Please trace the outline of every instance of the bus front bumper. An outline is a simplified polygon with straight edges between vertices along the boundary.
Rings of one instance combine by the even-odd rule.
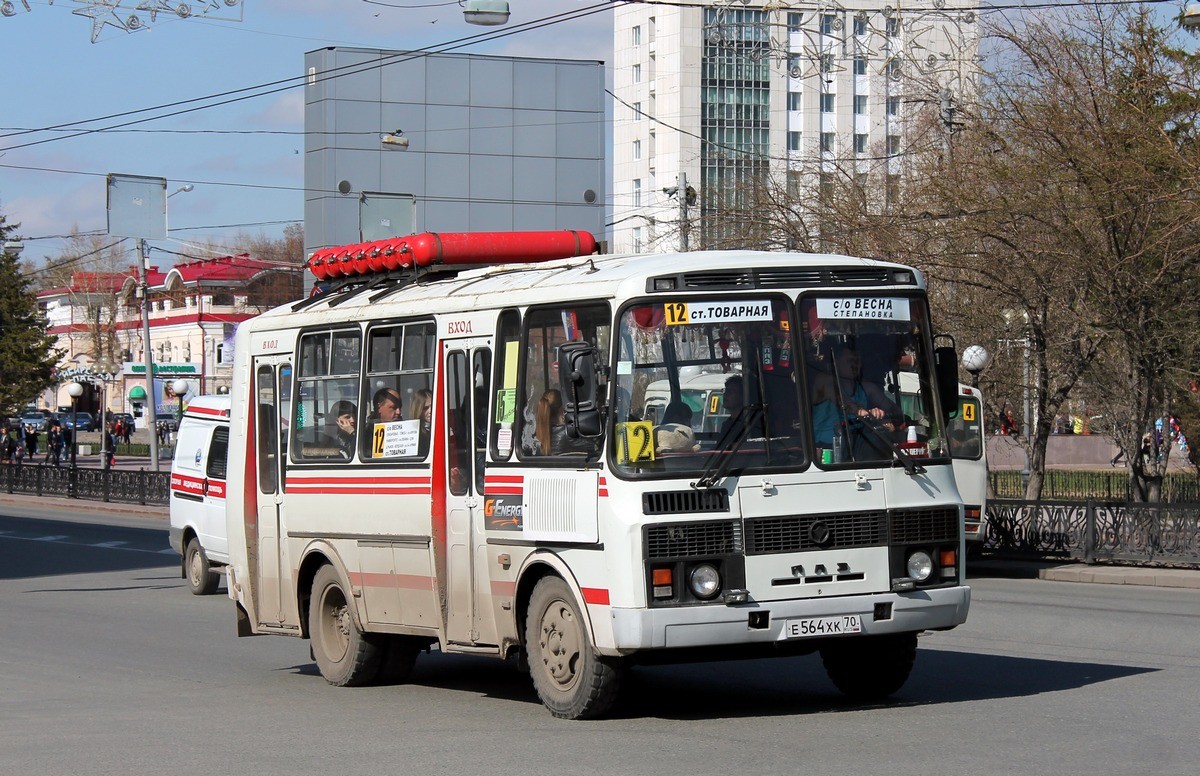
[[[786,621],[809,618],[859,615],[862,635],[890,634],[954,628],[966,621],[970,603],[970,588],[964,585],[946,588],[823,599],[802,599],[733,605],[716,604],[652,609],[611,609],[613,632],[617,655],[647,649],[666,649],[728,645],[761,644],[778,641],[797,641],[786,636]]]

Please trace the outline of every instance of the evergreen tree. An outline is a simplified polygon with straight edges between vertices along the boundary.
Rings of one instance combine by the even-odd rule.
[[[47,335],[45,319],[38,306],[36,296],[27,277],[21,271],[17,255],[4,250],[0,257],[0,415],[7,417],[15,414],[27,403],[34,400],[38,393],[53,383],[53,370],[61,354],[54,347],[54,338]],[[15,237],[15,226],[9,226],[4,215],[0,213],[0,244],[4,244]]]

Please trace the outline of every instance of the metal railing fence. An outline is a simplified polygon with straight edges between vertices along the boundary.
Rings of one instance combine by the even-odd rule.
[[[145,505],[168,506],[170,473],[138,470],[56,467],[45,465],[0,465],[0,490],[9,493],[17,493],[41,496],[53,496]]]
[[[1061,557],[1082,560],[1087,563],[1118,561],[1159,565],[1177,564],[1200,565],[1200,503],[1157,503],[1045,500],[993,499],[988,502],[983,550],[1006,556]]]

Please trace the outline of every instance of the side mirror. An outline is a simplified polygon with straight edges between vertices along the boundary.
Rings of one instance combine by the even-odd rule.
[[[587,437],[597,437],[601,435],[601,423],[596,376],[597,351],[591,344],[580,341],[571,341],[560,346],[558,354],[558,366],[565,413],[567,435],[572,438]]]
[[[955,348],[951,345],[934,347],[934,357],[937,385],[943,418],[947,418],[957,410],[958,404],[958,356]]]

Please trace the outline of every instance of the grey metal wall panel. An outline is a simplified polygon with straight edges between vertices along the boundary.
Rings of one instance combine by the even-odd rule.
[[[603,156],[603,125],[604,118],[602,114],[578,112],[559,113],[559,120],[555,127],[556,138],[555,147],[558,158],[568,158],[595,159]]]
[[[381,168],[381,189],[388,192],[418,195],[426,191],[425,179],[426,169],[425,155],[398,149],[393,152],[383,154]]]
[[[384,52],[397,55],[388,59],[389,63],[382,68],[380,99],[386,103],[410,103],[422,106],[426,100],[426,56],[420,53],[404,52]]]
[[[595,62],[521,59],[455,54],[402,57],[381,69],[369,66],[398,53],[366,49],[330,49],[306,54],[306,66],[368,66],[368,71],[306,89],[306,129],[326,128],[331,135],[310,139],[305,156],[306,249],[358,241],[360,192],[365,191],[415,195],[414,229],[442,231],[579,228],[603,235],[605,208],[602,68]],[[402,129],[409,146],[380,144],[380,135]],[[596,191],[594,205],[583,204],[586,189]],[[339,181],[348,181],[349,194],[336,193]],[[582,108],[564,112],[564,104]]]
[[[421,146],[415,149],[410,145],[410,150],[419,150],[429,153],[449,152],[454,153],[467,153],[470,149],[470,110],[465,106],[429,105],[426,110],[426,122],[425,133]]]
[[[468,225],[468,231],[513,231],[513,221],[514,205],[504,203],[481,203],[477,202],[471,204]]]
[[[512,156],[485,156],[472,154],[471,159],[469,197],[473,199],[500,200],[512,201],[514,197],[514,165]]]
[[[424,194],[426,198],[442,198],[465,199],[470,186],[470,157],[466,154],[426,154],[426,186]]]
[[[335,66],[335,49],[329,48],[309,52],[305,54],[304,63],[305,87],[305,102],[315,102],[333,97],[332,88],[335,81],[321,75]]]
[[[516,159],[513,166],[512,185],[513,198],[519,202],[540,203],[550,203],[556,201],[557,191],[556,160],[552,158],[521,157]]]
[[[324,82],[328,88],[328,93],[337,100],[353,100],[378,101],[380,96],[381,70],[379,63],[381,54],[378,50],[344,49],[338,48],[333,63],[337,77]],[[326,78],[335,73],[326,73]]]
[[[515,132],[514,137],[514,153],[518,155],[552,157],[556,136],[557,113],[552,110],[520,110],[514,113]]]
[[[422,231],[466,231],[466,226],[470,220],[470,206],[464,201],[454,201],[429,200],[425,202],[424,225],[416,227]]]
[[[594,94],[603,91],[603,68],[596,62],[592,68],[584,66],[556,69],[556,98],[555,107],[559,110],[584,110],[595,109]]]
[[[495,58],[470,60],[469,79],[470,98],[469,104],[473,106],[493,107],[511,109],[514,103],[513,95],[514,89],[514,69],[512,61]]]
[[[338,149],[358,150],[376,152],[380,149],[381,136],[384,131],[390,132],[394,127],[383,129],[381,110],[382,104],[376,101],[369,102],[341,103],[341,109],[334,112]]]
[[[470,65],[467,58],[438,56],[431,56],[426,59],[426,80],[425,103],[432,104],[459,105],[470,105]]]
[[[547,229],[547,224],[555,224],[555,228],[571,228],[569,221],[558,221],[557,216],[557,208],[553,205],[523,205],[514,212],[513,229],[519,231],[542,230]]]
[[[591,160],[558,159],[556,163],[556,201],[565,204],[584,205],[584,192],[588,189],[598,192],[603,192],[603,171],[600,164]]]
[[[379,161],[380,162],[379,152],[341,148],[334,151],[333,160],[335,174],[332,189],[337,190],[341,180],[348,181],[353,195],[363,191],[380,191],[381,187]],[[354,223],[358,222],[356,217]]]
[[[471,107],[469,111],[470,142],[469,146],[471,154],[504,154],[509,155],[513,154],[514,140],[513,111],[505,109]]]
[[[514,106],[518,108],[526,108],[552,110],[556,108],[555,88],[556,78],[554,69],[546,67],[540,63],[519,60],[514,63],[514,82],[513,86]]]

